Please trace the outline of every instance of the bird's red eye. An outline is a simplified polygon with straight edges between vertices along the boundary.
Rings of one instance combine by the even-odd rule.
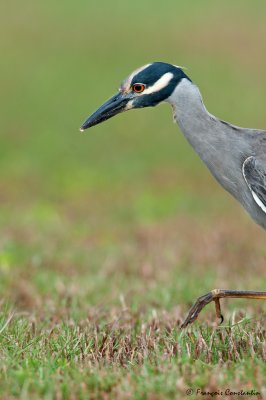
[[[145,85],[140,83],[135,83],[137,84],[133,84],[132,89],[135,93],[140,93],[144,91],[145,87]]]

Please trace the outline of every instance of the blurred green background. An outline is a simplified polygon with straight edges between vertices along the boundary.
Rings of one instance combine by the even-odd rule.
[[[173,122],[169,105],[125,113],[81,134],[78,128],[88,115],[115,93],[121,81],[134,69],[152,61],[163,61],[187,67],[186,72],[199,87],[209,111],[220,118],[241,126],[266,128],[265,98],[266,88],[265,70],[266,60],[266,4],[265,0],[139,1],[52,1],[38,2],[30,0],[22,2],[11,0],[0,5],[0,104],[1,126],[0,162],[0,299],[26,315],[26,319],[36,318],[48,322],[72,318],[76,322],[88,316],[92,307],[106,307],[106,320],[114,307],[125,302],[134,310],[145,305],[144,318],[151,315],[153,309],[170,310],[178,304],[178,316],[181,320],[194,298],[216,286],[265,290],[265,233],[251,221],[238,204],[218,186]],[[232,311],[236,303],[229,302]]]
[[[77,276],[78,284],[83,284],[89,302],[93,302],[86,279],[81,283],[84,271],[99,300],[102,295],[93,272],[105,274],[104,260],[113,257],[114,270],[121,253],[128,260],[126,248],[136,244],[136,237],[142,229],[165,230],[165,237],[172,240],[167,224],[173,222],[176,244],[183,240],[196,260],[197,249],[193,253],[188,247],[195,238],[189,237],[191,231],[201,233],[204,224],[214,231],[222,223],[242,232],[247,231],[242,241],[251,240],[247,230],[254,229],[259,246],[263,240],[263,232],[253,224],[233,199],[218,186],[172,122],[171,110],[168,105],[125,113],[81,134],[78,129],[83,120],[116,91],[121,80],[137,67],[156,60],[169,62],[187,67],[187,73],[200,87],[207,107],[211,113],[239,125],[262,128],[266,126],[265,107],[265,92],[266,32],[265,19],[266,5],[264,1],[211,1],[192,2],[179,1],[91,2],[81,1],[60,3],[27,1],[22,4],[12,1],[1,6],[1,85],[0,208],[2,290],[10,300],[20,307],[22,303],[14,297],[14,286],[24,280],[34,293],[42,288],[45,296],[52,296],[57,279],[68,281],[70,271]],[[239,251],[239,264],[249,266],[249,258],[242,258]],[[146,252],[144,258],[150,260],[156,248]],[[216,261],[206,259],[210,266],[216,272]],[[179,291],[173,301],[184,300]],[[181,259],[192,257],[181,252]],[[231,267],[230,261],[223,261],[227,266]],[[192,297],[188,290],[186,299]],[[237,241],[231,245],[237,249]],[[137,257],[140,250],[134,249]],[[189,278],[183,275],[184,283]]]
[[[55,201],[67,201],[87,197],[92,190],[119,187],[136,195],[143,184],[149,191],[153,174],[159,171],[173,170],[184,179],[173,182],[173,188],[185,197],[189,188],[194,191],[191,181],[195,175],[204,182],[212,183],[204,168],[179,134],[176,126],[171,123],[171,111],[166,105],[141,112],[136,111],[122,115],[84,134],[79,133],[78,128],[82,121],[106,99],[115,92],[121,80],[135,68],[153,60],[166,61],[187,67],[187,74],[199,85],[209,111],[222,118],[244,126],[265,127],[265,26],[264,21],[266,6],[264,1],[209,1],[191,2],[166,0],[165,2],[154,1],[114,2],[103,1],[99,3],[94,1],[37,2],[27,1],[23,3],[12,1],[1,6],[1,155],[1,196],[4,204],[11,202],[16,209],[31,203],[55,206]],[[88,200],[87,207],[87,218],[92,211]],[[213,191],[221,193],[214,184]],[[222,199],[226,199],[225,195],[218,195]]]
[[[214,230],[224,221],[237,230],[255,229],[259,244],[263,237],[263,232],[253,224],[233,199],[219,187],[180,133],[179,129],[172,121],[171,110],[168,105],[125,113],[81,134],[78,129],[84,119],[116,91],[122,79],[134,69],[149,62],[159,60],[185,66],[187,74],[200,86],[208,111],[235,124],[261,128],[266,127],[265,96],[266,29],[264,21],[266,6],[264,1],[211,1],[191,2],[166,0],[162,3],[158,1],[112,2],[79,1],[51,2],[10,2],[1,6],[1,83],[0,210],[2,287],[4,293],[10,288],[9,298],[20,306],[21,302],[14,299],[14,287],[23,278],[34,293],[42,288],[45,295],[52,296],[57,279],[69,281],[69,270],[78,277],[78,286],[85,270],[99,300],[103,294],[95,282],[92,265],[105,276],[104,259],[113,257],[114,270],[117,261],[130,245],[134,247],[139,230],[151,228],[159,231],[172,220],[176,244],[183,240],[188,246],[195,239],[183,234],[185,230],[200,233],[204,224]],[[86,279],[82,282],[89,302],[93,302]],[[156,249],[146,251],[144,258],[149,260]],[[213,271],[217,269],[213,261],[207,260]],[[240,256],[240,262],[248,265],[250,261]],[[165,237],[173,240],[166,226]],[[172,301],[182,301],[183,293]],[[183,275],[184,283],[189,278]]]

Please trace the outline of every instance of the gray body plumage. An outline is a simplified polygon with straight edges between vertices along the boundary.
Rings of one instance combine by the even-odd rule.
[[[173,111],[174,119],[189,142],[215,178],[229,193],[237,199],[256,222],[266,230],[266,131],[254,129],[241,128],[221,120],[210,114],[205,107],[199,89],[188,77],[180,67],[162,62],[156,62],[144,66],[134,71],[122,82],[118,93],[106,102],[83,123],[80,129],[82,131],[106,120],[121,112],[133,109],[154,106],[164,101],[171,104]],[[266,299],[266,292],[255,291],[215,289],[210,292],[198,298],[190,310],[187,317],[181,326],[182,328],[186,327],[196,319],[203,308],[213,300],[215,303],[216,316],[223,322],[220,304],[220,299],[225,297],[230,298]]]
[[[256,222],[266,230],[266,213],[262,206],[266,207],[266,131],[251,129],[241,128],[220,120],[208,112],[203,103],[201,95],[197,86],[183,78],[167,101],[172,105],[174,118],[187,139],[219,183],[238,200]],[[245,173],[245,162],[251,157],[253,157],[253,163],[249,166],[249,170]],[[252,192],[257,195],[261,202],[261,207],[255,200]]]
[[[181,68],[167,63],[156,62],[144,66],[131,73],[122,83],[118,93],[104,104],[83,123],[81,131],[104,121],[123,111],[151,106],[155,106],[164,101],[169,102],[172,106],[175,120],[189,142],[209,169],[212,174],[221,185],[238,200],[256,222],[266,230],[266,132],[261,130],[241,128],[230,124],[215,117],[206,110],[199,90]]]

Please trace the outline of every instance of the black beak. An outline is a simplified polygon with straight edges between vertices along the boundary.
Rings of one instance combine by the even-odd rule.
[[[80,128],[80,131],[83,131],[88,128],[98,124],[116,115],[117,114],[127,110],[126,106],[130,99],[129,95],[127,94],[121,93],[119,92],[111,98],[89,117],[85,121]]]

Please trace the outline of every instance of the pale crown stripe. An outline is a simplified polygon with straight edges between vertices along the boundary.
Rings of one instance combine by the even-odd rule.
[[[136,75],[151,65],[152,64],[147,64],[135,70],[131,73],[127,79],[128,84],[130,84],[134,76]]]
[[[136,74],[137,76],[137,74],[142,71],[151,65],[152,64],[147,64],[133,71],[122,83],[119,89],[119,91],[125,92],[129,92],[132,80]]]

